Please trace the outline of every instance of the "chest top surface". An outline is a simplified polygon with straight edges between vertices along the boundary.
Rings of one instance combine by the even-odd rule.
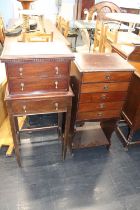
[[[93,54],[75,54],[75,62],[80,72],[84,72],[109,71],[134,71],[135,69],[135,68],[117,54],[115,53],[108,54],[102,53],[95,53]]]
[[[57,42],[40,42],[30,43],[16,42],[6,43],[5,45],[0,59],[5,62],[7,62],[11,60],[28,60],[47,59],[51,59],[58,58],[62,59],[65,58],[70,59],[74,59],[74,56],[70,50],[65,44]]]

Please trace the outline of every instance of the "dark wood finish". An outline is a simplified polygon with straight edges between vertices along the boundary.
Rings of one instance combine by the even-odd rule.
[[[109,144],[103,132],[100,128],[96,128],[96,129],[91,128],[86,130],[86,129],[79,131],[78,130],[74,136],[74,137],[73,141],[75,143],[71,146],[73,146],[73,149],[84,148],[86,144],[87,149],[88,148],[96,146],[104,145],[108,146]],[[93,143],[92,139],[96,139],[95,140]]]
[[[88,9],[89,11],[89,8],[93,6],[95,1],[96,0],[87,0],[89,1],[85,0],[77,0],[77,8],[76,15],[76,19],[84,19],[85,18],[84,15],[84,9]]]
[[[120,125],[121,125],[121,121],[118,123],[117,130],[120,135],[122,139],[123,144],[126,149],[128,149],[128,146],[132,144],[138,144],[140,143],[140,139],[136,139],[138,140],[136,142],[133,137],[135,132],[140,129],[140,47],[139,45],[135,46],[131,46],[129,52],[128,51],[126,47],[122,45],[113,45],[113,51],[116,52],[125,59],[129,61],[128,62],[136,68],[128,91],[127,99],[123,107],[122,114],[122,119],[124,119],[127,123],[130,129],[129,128],[129,132],[127,136],[125,136],[121,130]]]
[[[48,43],[37,43],[34,45],[30,43],[14,43],[10,45],[6,44],[1,57],[1,61],[5,62],[6,66],[6,70],[7,76],[8,86],[5,98],[6,100],[8,112],[10,119],[11,127],[13,138],[16,156],[19,167],[21,164],[19,146],[20,135],[19,134],[20,130],[19,129],[17,120],[19,116],[25,116],[39,114],[54,113],[58,113],[58,127],[59,133],[62,134],[62,124],[64,125],[64,137],[61,136],[62,140],[62,155],[63,159],[65,159],[67,148],[69,145],[69,132],[71,112],[72,98],[73,94],[69,86],[70,74],[70,70],[71,60],[75,59],[70,51],[65,45],[61,44],[58,50],[56,44],[51,43],[51,45]],[[65,122],[62,123],[62,118],[60,114],[65,113]],[[35,47],[38,51],[39,55],[34,51]],[[40,128],[41,129],[48,129],[48,127]],[[33,129],[38,131],[38,128]],[[25,129],[26,132],[29,129]],[[16,45],[16,48],[13,47]]]
[[[82,125],[85,121],[99,121],[102,128],[108,140],[105,144],[105,138],[99,142],[99,145],[106,145],[110,146],[110,141],[111,135],[115,128],[117,120],[120,118],[120,114],[124,103],[125,102],[128,88],[134,69],[133,67],[121,58],[116,54],[77,54],[75,60],[72,65],[71,76],[71,85],[75,95],[73,99],[72,113],[71,126],[71,132],[73,133],[75,127],[77,131],[78,125]],[[90,139],[85,140],[80,140],[84,138],[82,137],[78,138],[79,140],[76,139],[76,130],[72,143],[72,148],[80,148],[98,145],[97,143],[97,139],[92,139],[89,133]],[[87,132],[82,131],[85,138]]]
[[[89,103],[95,102],[99,102],[103,103],[105,102],[120,101],[124,101],[127,93],[128,92],[116,91],[115,92],[113,91],[109,92],[103,93],[84,93],[80,94],[79,99],[79,103],[85,103],[89,102],[87,103],[91,102]]]

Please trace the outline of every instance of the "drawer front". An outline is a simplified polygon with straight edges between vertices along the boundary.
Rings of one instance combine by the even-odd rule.
[[[103,111],[89,112],[83,112],[79,113],[78,111],[77,115],[77,119],[76,119],[77,121],[90,120],[98,120],[103,119],[116,118],[120,117],[120,110],[111,110],[107,111]]]
[[[78,112],[88,112],[92,111],[105,110],[121,110],[124,102],[122,101],[118,101],[120,102],[114,102],[98,103],[83,103],[79,104]]]
[[[69,102],[65,100],[67,99],[55,99],[53,100],[31,100],[15,100],[11,102],[11,110],[13,114],[22,115],[39,113],[56,112],[65,112],[67,110],[67,106]]]
[[[20,78],[36,76],[34,77],[43,77],[60,76],[68,76],[69,74],[69,62],[57,62],[53,61],[55,62],[38,63],[34,63],[16,64],[8,64],[6,65],[7,73],[9,78],[16,77]]]
[[[82,79],[82,83],[95,82],[114,82],[125,81],[129,81],[131,77],[132,73],[133,72],[113,72],[106,71],[102,72],[96,72],[88,73],[84,73]]]
[[[22,94],[26,94],[30,92],[40,92],[59,91],[67,91],[69,87],[67,78],[62,79],[64,80],[57,78],[48,79],[44,78],[39,78],[31,81],[27,80],[18,79],[18,80],[13,79],[9,81],[9,93],[11,94],[15,94],[17,93]]]
[[[99,92],[103,92],[118,91],[127,91],[129,83],[130,82],[121,82],[119,83],[94,83],[82,84],[81,89],[81,93]]]
[[[83,103],[94,102],[92,103],[99,102],[108,102],[115,101],[113,102],[118,101],[124,101],[126,97],[127,93],[128,92],[123,92],[119,91],[121,92],[117,91],[119,92],[115,92],[101,93],[86,93],[80,94],[79,103]]]

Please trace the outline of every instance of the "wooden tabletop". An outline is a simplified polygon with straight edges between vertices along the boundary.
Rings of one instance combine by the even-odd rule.
[[[18,59],[26,60],[31,59],[37,59],[54,58],[67,58],[74,59],[74,56],[70,50],[64,43],[58,42],[17,42],[17,40],[10,39],[7,43],[6,41],[4,47],[2,54],[0,58],[0,60],[5,61],[5,60]]]
[[[75,62],[78,67],[80,72],[84,72],[101,71],[116,71],[114,70],[121,71],[129,71],[127,70],[133,71],[136,69],[131,65],[119,55],[116,53],[96,53],[92,54],[88,53],[85,54],[75,53]]]
[[[56,27],[49,19],[46,19],[44,22],[46,33],[54,32],[53,33],[53,41],[55,42],[57,42],[66,43],[64,44],[70,47],[71,44],[70,43],[62,34]],[[17,35],[16,37],[9,37],[7,35],[6,39],[6,42],[13,42],[11,41],[16,42],[18,39]],[[17,20],[14,19],[10,20],[10,24],[9,22],[10,27],[13,25],[15,25],[16,21]],[[19,23],[19,19],[17,22]]]

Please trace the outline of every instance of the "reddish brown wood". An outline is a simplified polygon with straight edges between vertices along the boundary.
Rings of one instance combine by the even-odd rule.
[[[121,82],[115,83],[115,82],[113,83],[92,83],[82,84],[81,89],[81,93],[96,92],[102,92],[117,91],[127,91],[129,83],[130,82]]]
[[[17,1],[21,2],[23,9],[29,9],[30,7],[30,3],[34,2],[36,0],[19,0]]]
[[[63,147],[62,153],[62,157],[65,158],[67,149],[69,145],[69,132],[71,111],[72,99],[73,94],[70,88],[69,89],[70,69],[71,61],[74,57],[66,46],[62,45],[62,46],[56,54],[56,52],[53,44],[45,46],[46,53],[44,54],[42,53],[38,55],[34,54],[34,52],[29,55],[25,52],[26,42],[21,48],[20,43],[17,44],[18,50],[17,56],[15,53],[15,49],[7,45],[3,52],[1,59],[6,65],[6,69],[8,84],[8,88],[6,92],[6,98],[7,107],[10,118],[11,127],[17,161],[19,166],[21,166],[19,147],[18,143],[19,139],[19,130],[17,122],[17,116],[27,116],[33,114],[58,113],[58,117],[60,118],[60,113],[66,113],[66,117],[65,122],[63,122],[65,128],[64,131],[64,139],[61,135]],[[62,128],[61,118],[58,121],[58,130],[62,132]],[[40,49],[42,50],[44,46],[44,42],[43,45],[40,45]],[[41,129],[48,129],[48,126]],[[29,43],[29,47],[33,47]]]
[[[129,63],[136,68],[128,91],[127,99],[123,107],[122,114],[122,119],[124,119],[127,123],[129,127],[129,132],[126,138],[123,134],[123,133],[119,127],[120,125],[118,122],[117,130],[122,140],[123,145],[127,148],[129,145],[134,144],[139,144],[140,142],[137,138],[137,141],[134,141],[133,138],[135,132],[140,129],[140,47],[139,45],[133,46],[131,46],[132,50],[128,53],[126,49],[123,45],[119,45],[115,44],[117,45],[113,45],[113,51],[118,53],[120,56],[127,60],[128,60]]]
[[[120,117],[122,107],[126,98],[126,95],[134,69],[133,67],[121,58],[116,54],[77,54],[75,61],[72,66],[71,77],[71,85],[75,95],[73,99],[72,114],[71,127],[71,131],[74,132],[74,128],[76,128],[80,122],[80,124],[87,121],[101,121],[101,127],[108,139],[108,143],[110,146],[110,139],[111,135],[115,128],[116,122]],[[95,140],[96,143],[94,144],[94,139],[89,139],[92,141],[87,140],[87,144],[86,146],[86,141],[82,142],[82,147],[91,145],[97,145],[97,141]],[[75,145],[75,136],[71,146],[76,149],[77,142]],[[104,145],[108,145],[105,142]],[[79,148],[79,142],[78,145]],[[101,143],[98,144],[101,145]]]
[[[77,116],[77,121],[82,121],[99,120],[111,118],[119,118],[121,110],[119,108],[118,110],[114,110],[102,111],[98,111],[94,112],[90,111],[84,112],[79,112],[80,110],[78,111]]]
[[[105,72],[101,72],[85,73],[83,76],[82,83],[95,82],[93,83],[98,82],[114,82],[129,81],[131,77],[131,73],[127,72],[112,72],[106,71],[108,72],[103,71]]]
[[[66,75],[68,76],[69,74],[69,68],[70,62],[57,62],[57,60],[54,62],[45,62],[47,63],[41,62],[36,62],[28,63],[30,62],[25,63],[21,63],[21,62],[12,64],[10,63],[9,63],[6,65],[8,77],[11,78],[15,78],[36,77],[41,77],[45,78],[57,76],[62,77]],[[11,70],[8,70],[9,69]]]
[[[110,102],[115,101],[113,102],[118,101],[124,101],[126,97],[127,93],[128,92],[114,91],[116,92],[112,91],[111,92],[103,93],[86,93],[80,94],[79,103],[83,103],[88,102],[92,103],[93,102]]]
[[[8,80],[9,84],[8,86],[9,88],[9,92],[12,94],[35,94],[47,92],[51,91],[50,92],[54,91],[57,92],[62,91],[60,92],[67,91],[68,91],[69,87],[69,78],[65,77],[61,78],[61,79],[58,77],[43,78],[39,77],[38,79],[34,77],[28,77],[27,80],[24,76],[24,79],[12,79]]]
[[[118,101],[116,102],[112,102],[100,103],[102,102],[96,103],[98,102],[90,103],[80,103],[79,106],[79,112],[85,112],[88,111],[86,112],[95,111],[99,110],[100,111],[107,110],[105,111],[110,110],[118,110],[116,109],[120,110],[121,109],[124,102],[122,101]]]
[[[84,19],[84,9],[88,9],[88,10],[94,5],[95,1],[96,0],[87,0],[89,1],[85,0],[82,0],[82,4],[81,15],[81,19]]]

